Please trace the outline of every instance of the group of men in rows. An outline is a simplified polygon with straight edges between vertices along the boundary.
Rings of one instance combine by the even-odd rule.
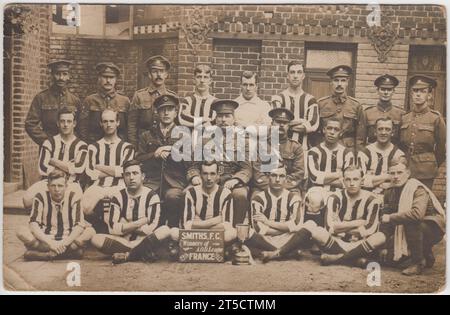
[[[112,256],[115,263],[138,260],[152,261],[157,259],[156,251],[167,239],[171,255],[176,256],[179,229],[223,229],[227,248],[236,240],[236,225],[245,222],[252,227],[245,243],[255,255],[266,261],[291,256],[303,248],[318,247],[322,264],[347,263],[365,264],[367,257],[403,267],[406,275],[417,274],[434,263],[432,248],[445,235],[445,213],[431,189],[438,168],[445,160],[445,124],[441,115],[428,106],[436,81],[426,76],[415,76],[409,81],[411,110],[408,114],[391,103],[399,79],[385,74],[374,81],[380,98],[377,105],[363,108],[358,100],[346,94],[353,69],[343,64],[328,70],[333,94],[317,100],[301,88],[305,75],[301,61],[291,61],[287,68],[288,88],[267,103],[257,96],[257,74],[245,70],[241,77],[241,95],[235,100],[217,99],[211,95],[212,71],[208,65],[198,65],[194,71],[195,93],[181,100],[165,86],[171,64],[164,56],[152,56],[146,62],[151,86],[135,92],[132,102],[114,89],[121,70],[112,63],[97,64],[98,92],[86,97],[83,103],[67,89],[71,63],[63,60],[50,63],[54,85],[34,97],[25,125],[28,134],[40,147],[39,168],[42,180],[29,188],[24,198],[24,206],[31,209],[29,227],[19,229],[17,234],[27,248],[25,259],[48,259],[81,257],[83,249],[89,242],[101,251]],[[267,170],[261,157],[253,161],[238,158],[239,154],[250,150],[247,144],[231,146],[222,159],[203,161],[174,159],[173,148],[181,140],[174,131],[179,125],[191,130],[213,126],[225,131],[224,144],[234,141],[244,127],[270,126],[278,133],[279,144],[266,139],[270,150],[277,158],[277,163]]]

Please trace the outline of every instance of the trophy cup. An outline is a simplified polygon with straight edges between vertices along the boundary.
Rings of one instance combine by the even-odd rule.
[[[248,248],[244,245],[244,241],[248,239],[249,235],[250,227],[248,224],[238,224],[236,225],[237,233],[237,237],[239,241],[239,249],[234,255],[232,263],[234,265],[249,265],[250,263],[250,252]]]

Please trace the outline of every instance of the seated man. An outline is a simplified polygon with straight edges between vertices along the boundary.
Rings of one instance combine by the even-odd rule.
[[[128,261],[135,261],[139,260],[152,261],[156,258],[154,250],[161,245],[161,241],[170,236],[170,229],[166,226],[162,226],[158,227],[160,212],[160,200],[158,195],[152,190],[143,185],[145,174],[142,172],[141,165],[137,160],[132,160],[124,163],[123,168],[123,177],[126,187],[115,193],[112,198],[109,216],[106,221],[109,229],[109,234],[97,234],[93,236],[91,241],[94,247],[106,254],[113,255],[113,263],[122,263]]]
[[[117,133],[119,125],[119,118],[118,113],[107,109],[103,111],[101,118],[101,125],[104,131],[104,137],[95,143],[89,145],[88,149],[89,155],[89,160],[86,173],[94,183],[84,193],[82,201],[82,209],[88,222],[92,224],[97,233],[108,233],[108,228],[104,221],[105,213],[109,212],[110,204],[110,197],[118,190],[124,188],[122,176],[122,167],[126,161],[134,159],[134,149],[132,145],[120,139]]]
[[[146,176],[144,185],[159,193],[162,200],[162,205],[160,222],[162,226],[166,224],[170,227],[178,227],[181,220],[181,214],[183,210],[184,194],[183,190],[190,184],[199,184],[200,179],[197,171],[190,171],[192,164],[190,161],[177,161],[172,154],[172,148],[179,140],[178,136],[174,138],[173,131],[177,126],[176,119],[179,106],[179,102],[178,98],[172,95],[162,95],[155,99],[153,106],[157,112],[158,124],[152,129],[144,132],[139,138],[139,145],[136,159],[140,161],[143,165],[143,169]]]
[[[271,171],[269,175],[269,187],[254,196],[251,202],[252,212],[252,216],[251,220],[254,231],[250,232],[262,236],[263,240],[256,242],[249,240],[246,243],[250,248],[252,252],[258,254],[257,249],[266,250],[272,247],[271,251],[275,251],[290,241],[295,234],[296,228],[296,218],[302,218],[303,218],[300,196],[297,193],[291,192],[285,188],[287,174],[284,162],[279,162],[278,166]],[[303,220],[301,219],[299,224],[303,224]]]
[[[285,186],[288,190],[297,192],[300,197],[301,193],[301,189],[304,178],[304,158],[302,146],[299,142],[288,138],[289,124],[294,118],[294,114],[289,109],[283,108],[276,108],[269,111],[268,115],[272,118],[272,126],[279,126],[279,147],[274,146],[270,149],[276,150],[279,155],[286,165],[287,177],[286,175]],[[261,171],[262,162],[259,158],[253,165],[254,183],[255,181],[254,193],[267,189],[269,184],[269,174]]]
[[[358,152],[358,162],[363,169],[365,176],[364,174],[363,188],[370,190],[376,193],[381,193],[390,186],[391,177],[388,173],[388,163],[394,159],[397,159],[401,157],[405,158],[405,154],[395,145],[391,142],[394,130],[394,126],[393,121],[389,118],[379,118],[375,124],[374,134],[376,137],[376,142],[370,144],[365,148]]]
[[[310,186],[319,186],[323,187],[328,191],[335,191],[338,189],[342,188],[342,181],[343,171],[345,167],[354,163],[355,161],[353,151],[339,143],[342,132],[342,122],[337,118],[330,118],[324,121],[323,135],[324,133],[324,141],[318,145],[312,148],[308,152],[308,171],[310,182]]]
[[[382,262],[393,264],[399,263],[404,256],[409,256],[409,266],[401,272],[405,275],[414,275],[421,274],[424,267],[431,268],[435,261],[432,250],[433,246],[441,241],[445,233],[445,211],[432,191],[425,185],[419,181],[410,177],[409,165],[407,159],[399,159],[390,161],[389,173],[392,177],[392,187],[384,192],[384,208],[382,212],[380,230],[387,238],[386,247],[381,253]]]
[[[383,234],[377,231],[380,206],[380,202],[373,193],[361,189],[362,175],[362,170],[350,165],[344,171],[344,189],[338,192],[330,194],[327,203],[327,209],[326,228],[318,226],[310,221],[305,224],[296,234],[295,238],[277,251],[263,254],[266,260],[282,256],[287,254],[301,245],[306,241],[311,238],[318,244],[324,254],[321,255],[321,260],[324,265],[333,264],[357,264],[364,267],[366,262],[359,259],[366,256],[377,248],[384,244],[385,238]]]
[[[219,180],[218,167],[217,162],[211,162],[203,161],[200,167],[200,174],[203,184],[188,188],[185,198],[185,204],[182,227],[186,229],[224,229],[224,242],[229,243],[236,239],[236,230],[232,227],[233,217],[233,201],[230,189],[218,185]],[[179,237],[179,229],[175,227],[172,231],[172,238],[177,241]]]
[[[72,190],[76,190],[80,195],[82,191],[79,183],[81,175],[84,173],[87,159],[87,144],[75,136],[74,131],[76,124],[76,115],[72,110],[67,107],[63,107],[58,111],[57,124],[59,130],[58,134],[44,141],[40,149],[39,160],[39,171],[42,180],[37,182],[28,188],[23,198],[24,207],[30,210],[34,198],[38,192],[47,189],[47,177],[53,170],[58,169],[63,171],[69,175],[68,184]]]
[[[68,180],[65,172],[55,169],[48,174],[48,178],[47,189],[44,189],[37,193],[32,203],[33,205],[30,217],[29,226],[19,228],[17,232],[17,236],[24,244],[27,249],[24,255],[25,260],[41,260],[66,259],[81,259],[83,254],[83,248],[86,242],[88,242],[94,233],[93,228],[85,228],[83,214],[81,210],[80,203],[81,194],[68,188]]]

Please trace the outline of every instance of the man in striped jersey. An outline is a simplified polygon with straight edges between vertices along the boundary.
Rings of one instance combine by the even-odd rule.
[[[305,76],[303,64],[299,61],[291,61],[287,67],[287,80],[289,84],[288,88],[272,98],[272,103],[274,107],[282,107],[290,109],[294,115],[294,119],[290,124],[290,130],[292,133],[292,139],[301,143],[304,150],[309,149],[309,135],[313,135],[317,130],[319,126],[319,107],[315,98],[311,95],[302,90],[302,86]]]
[[[232,195],[230,190],[218,184],[219,180],[218,166],[217,162],[211,162],[203,161],[200,167],[200,174],[202,181],[201,185],[190,187],[187,191],[185,197],[185,206],[183,214],[183,219],[182,228],[187,229],[221,229],[225,230],[224,239],[227,243],[233,241],[236,237],[236,230],[232,227],[233,217],[233,202]],[[175,227],[171,236],[178,241],[179,234],[179,230]]]
[[[47,189],[42,190],[37,193],[34,199],[28,227],[19,228],[17,232],[17,236],[24,244],[27,250],[24,256],[25,260],[79,259],[83,256],[83,248],[95,232],[90,228],[85,228],[83,216],[81,209],[81,195],[79,192],[69,189],[67,179],[66,173],[59,169],[55,169],[48,174],[48,180]]]
[[[178,118],[181,125],[193,128],[194,126],[194,118],[202,118],[202,123],[204,124],[210,125],[212,120],[215,118],[215,114],[211,107],[212,102],[217,98],[210,94],[210,88],[212,81],[212,74],[211,69],[208,65],[200,64],[194,70],[194,80],[195,90],[193,94],[188,96],[180,101],[180,107]]]
[[[392,119],[388,118],[380,118],[376,121],[374,134],[376,138],[376,142],[368,145],[366,148],[358,152],[358,162],[365,174],[363,184],[363,188],[371,190],[376,193],[381,193],[390,186],[391,178],[390,174],[388,172],[388,163],[394,159],[406,158],[404,153],[395,145],[391,142],[394,132],[394,125]]]
[[[292,242],[288,243],[278,251],[270,253],[265,253],[266,259],[272,259],[286,254],[297,248],[307,240],[311,238],[316,242],[324,253],[321,256],[321,261],[323,265],[336,264],[356,264],[364,268],[367,260],[363,259],[385,243],[385,238],[383,234],[377,231],[379,222],[379,213],[381,205],[381,201],[372,193],[361,189],[362,177],[363,175],[362,170],[353,165],[346,168],[344,172],[344,189],[329,196],[327,203],[327,213],[325,227],[320,227],[310,221],[299,230]]]
[[[40,149],[39,160],[39,172],[41,176],[41,181],[37,182],[28,188],[23,198],[24,207],[28,209],[32,207],[32,202],[37,192],[47,188],[47,178],[50,172],[56,169],[62,170],[69,175],[69,179],[68,183],[72,189],[78,191],[81,195],[80,178],[85,170],[87,158],[87,144],[75,136],[74,131],[76,124],[76,114],[69,107],[63,107],[58,111],[57,124],[60,133],[45,140]]]
[[[278,166],[271,171],[269,175],[269,186],[263,191],[259,193],[252,198],[251,205],[252,214],[250,220],[253,227],[251,231],[250,238],[246,243],[251,249],[254,254],[258,254],[258,250],[263,250],[263,255],[265,251],[274,252],[288,242],[294,235],[297,228],[296,219],[300,218],[302,224],[303,214],[299,212],[302,210],[300,197],[296,192],[291,192],[285,188],[287,173],[284,162],[279,162]],[[255,234],[262,236],[262,239],[252,240]]]
[[[109,199],[116,190],[124,187],[122,176],[122,167],[125,162],[134,158],[135,151],[132,145],[119,138],[117,133],[119,125],[119,118],[118,113],[107,109],[102,113],[101,120],[101,124],[104,131],[104,137],[95,143],[89,145],[88,150],[89,157],[88,164],[86,171],[93,183],[84,193],[83,198],[82,208],[87,220],[92,223],[97,232],[103,232],[107,230],[107,226],[104,223],[103,216],[109,209]]]
[[[270,125],[270,120],[268,114],[271,108],[268,102],[264,101],[257,96],[257,88],[258,78],[256,74],[251,71],[244,71],[241,76],[241,94],[235,100],[239,105],[235,112],[236,123],[240,126],[246,127],[251,126],[266,126]]]
[[[145,261],[153,261],[155,257],[155,250],[161,245],[161,241],[170,236],[170,229],[166,226],[162,226],[158,227],[160,212],[160,199],[156,192],[148,188],[143,185],[145,175],[142,171],[141,163],[136,160],[131,160],[123,163],[123,176],[125,187],[113,195],[109,215],[104,219],[108,226],[109,234],[97,234],[93,236],[91,241],[94,247],[108,255],[113,255],[113,263],[122,263],[128,261],[144,260]]]
[[[307,162],[310,184],[311,185],[324,187],[328,191],[333,191],[342,188],[342,181],[343,171],[346,166],[354,163],[354,155],[352,151],[341,144],[339,142],[342,132],[342,122],[337,118],[332,117],[326,121],[323,130],[325,137],[323,142],[308,151],[308,162]]]

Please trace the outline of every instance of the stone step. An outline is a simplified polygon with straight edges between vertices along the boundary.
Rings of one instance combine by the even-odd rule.
[[[23,203],[22,199],[25,192],[25,190],[19,190],[12,193],[6,194],[3,197],[3,208],[4,214],[29,214],[29,209],[25,209]]]
[[[4,182],[3,194],[6,195],[13,193],[17,191],[21,188],[21,184],[17,182]]]

